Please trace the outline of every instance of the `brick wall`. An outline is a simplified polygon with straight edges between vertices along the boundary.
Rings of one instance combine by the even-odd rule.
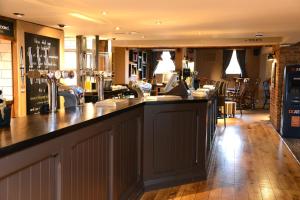
[[[13,92],[12,85],[12,57],[11,46],[11,42],[6,40],[0,40],[0,89],[1,91],[2,89],[4,98],[8,100],[12,100],[13,97],[12,92]]]
[[[281,123],[281,117],[282,99],[283,83],[283,79],[284,67],[289,64],[300,64],[300,42],[292,46],[279,48],[280,47],[276,46],[273,47],[275,54],[277,62],[276,67],[276,77],[275,86],[273,89],[271,86],[270,97],[270,115],[271,121],[273,125],[276,129],[278,131],[280,131]]]

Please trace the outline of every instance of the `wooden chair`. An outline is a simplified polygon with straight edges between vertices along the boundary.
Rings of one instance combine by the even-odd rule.
[[[209,79],[205,77],[201,77],[199,78],[200,82],[200,86],[202,87],[204,85],[208,84]]]
[[[215,90],[218,91],[219,91],[220,85],[221,82],[219,81],[218,80],[215,84]]]
[[[245,107],[253,109],[257,108],[256,107],[257,93],[260,82],[260,79],[254,79],[256,80],[249,79],[246,83],[245,81],[246,89],[244,99],[244,101]]]
[[[246,83],[242,83],[244,84],[241,84],[238,94],[237,92],[236,94],[233,101],[236,102],[237,106],[237,109],[241,110],[240,111],[241,116],[243,114],[242,112],[245,107],[246,99],[246,95],[248,84]]]

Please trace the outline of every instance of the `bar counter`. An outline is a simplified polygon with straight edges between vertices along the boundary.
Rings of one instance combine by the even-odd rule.
[[[17,190],[32,200],[37,199],[41,195],[48,195],[48,200],[52,194],[63,199],[137,199],[144,191],[193,181],[206,179],[210,165],[211,151],[216,122],[216,98],[212,96],[208,98],[188,98],[180,100],[165,100],[150,101],[142,99],[129,99],[126,104],[119,107],[98,107],[91,103],[71,109],[63,110],[56,113],[45,115],[35,115],[12,119],[10,128],[0,129],[0,200],[3,194],[13,200]]]

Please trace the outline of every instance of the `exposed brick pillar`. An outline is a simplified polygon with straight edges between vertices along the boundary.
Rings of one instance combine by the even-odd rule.
[[[289,64],[300,64],[300,42],[296,44],[288,47],[283,47],[279,48],[279,46],[275,46],[273,47],[277,61],[276,68],[276,79],[275,84],[273,89],[271,86],[270,97],[270,115],[271,121],[276,130],[279,131],[281,126],[281,111],[282,105],[283,85],[283,81],[284,67]]]

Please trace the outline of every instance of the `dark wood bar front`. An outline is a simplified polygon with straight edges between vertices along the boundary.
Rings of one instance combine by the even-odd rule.
[[[87,199],[107,199],[111,200],[126,199],[138,199],[144,191],[193,181],[206,179],[209,170],[210,150],[215,128],[216,117],[215,113],[215,97],[207,99],[188,99],[169,101],[146,101],[139,99],[128,100],[128,105],[117,108],[100,108],[90,103],[72,110],[61,111],[52,115],[37,115],[12,120],[11,129],[2,129],[0,135],[1,146],[0,153],[0,199],[17,199],[14,195],[21,195],[23,200],[48,199],[70,199],[74,200]]]
[[[210,135],[206,130],[209,130],[211,120],[209,117],[211,100],[206,102],[198,103],[192,103],[160,105],[146,105],[144,108],[144,152],[143,166],[144,172],[144,185],[146,190],[184,183],[197,180],[202,180],[206,178],[208,170],[206,167],[208,164],[209,156],[208,158]]]

